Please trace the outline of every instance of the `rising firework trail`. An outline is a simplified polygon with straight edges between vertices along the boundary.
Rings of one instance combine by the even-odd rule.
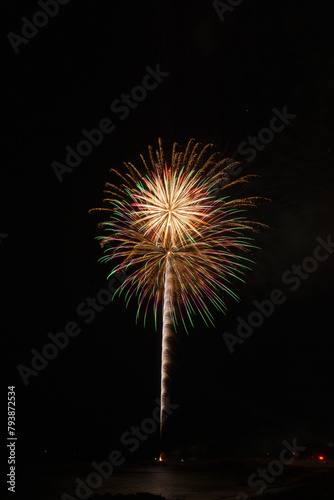
[[[220,156],[211,144],[203,146],[191,139],[184,152],[174,143],[170,161],[166,159],[160,138],[158,151],[149,146],[150,163],[141,156],[143,166],[139,168],[127,162],[123,172],[112,169],[122,181],[117,185],[106,183],[106,208],[94,209],[108,212],[108,220],[99,224],[105,234],[98,237],[105,254],[100,260],[111,266],[108,278],[115,273],[123,275],[124,281],[115,293],[124,294],[127,306],[132,297],[136,296],[138,304],[136,321],[142,311],[145,323],[149,308],[152,307],[156,327],[161,304],[162,306],[161,407],[160,422],[160,434],[162,434],[168,391],[169,368],[172,362],[172,339],[180,321],[187,332],[187,322],[193,326],[192,317],[200,315],[207,325],[213,323],[213,316],[209,309],[210,305],[222,312],[226,311],[225,298],[228,294],[238,300],[230,287],[231,281],[236,278],[242,281],[242,276],[251,261],[241,253],[251,251],[253,238],[245,234],[257,230],[263,225],[246,220],[245,213],[248,208],[256,206],[257,197],[236,198],[232,199],[225,194],[228,188],[240,182],[248,182],[252,176],[245,176],[232,182],[228,182],[228,172],[238,163]]]
[[[162,436],[163,423],[165,416],[165,407],[168,402],[167,384],[169,376],[169,372],[168,368],[172,361],[171,342],[174,331],[173,332],[172,309],[172,267],[170,254],[167,253],[166,263],[164,296],[163,303],[163,316],[162,339],[161,370],[161,392],[160,415],[160,436]]]

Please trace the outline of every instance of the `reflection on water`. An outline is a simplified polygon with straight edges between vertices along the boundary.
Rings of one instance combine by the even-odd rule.
[[[247,484],[248,477],[257,469],[257,465],[217,465],[201,467],[197,466],[174,466],[156,463],[156,465],[128,466],[117,468],[110,477],[104,479],[100,488],[96,489],[92,488],[90,494],[86,495],[87,499],[95,493],[126,494],[142,492],[147,492],[164,497],[168,500],[210,500],[235,499],[241,492],[250,490]],[[22,488],[27,498],[34,498],[34,500],[60,500],[65,492],[74,497],[77,484],[76,479],[80,478],[85,484],[88,476],[93,470],[88,464],[83,468],[74,467],[66,472],[58,470],[52,467],[43,468],[43,471],[30,467],[27,471],[20,473],[23,480]],[[296,470],[286,469],[283,475],[277,478],[271,488],[296,483],[301,475]]]
[[[227,493],[231,494],[240,492],[240,484],[247,479],[247,475],[241,474],[240,468],[236,468],[225,470],[221,468],[218,470],[197,470],[184,468],[184,467],[159,466],[157,467],[146,467],[124,470],[108,480],[104,485],[103,492],[118,493],[135,493],[140,491],[144,491],[163,496],[168,500],[185,499],[207,500],[216,499]]]

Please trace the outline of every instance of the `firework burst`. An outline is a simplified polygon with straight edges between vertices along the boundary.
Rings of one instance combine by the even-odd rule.
[[[160,428],[161,432],[167,395],[168,366],[171,362],[171,338],[181,320],[187,331],[187,323],[193,324],[192,318],[197,315],[201,316],[206,324],[214,324],[210,306],[225,312],[225,297],[229,295],[238,299],[229,286],[234,278],[240,279],[251,261],[242,253],[251,251],[253,239],[247,233],[258,229],[261,225],[247,220],[245,214],[248,208],[256,205],[257,197],[231,199],[224,194],[227,187],[237,183],[249,181],[251,176],[245,176],[231,183],[222,182],[236,163],[228,159],[222,159],[219,153],[213,151],[213,145],[208,143],[205,147],[191,139],[184,152],[180,151],[178,145],[174,144],[170,161],[166,160],[160,138],[158,151],[149,146],[150,163],[142,157],[142,172],[130,163],[125,163],[124,173],[112,169],[122,180],[118,186],[106,182],[108,208],[94,209],[108,211],[109,219],[99,225],[106,233],[98,238],[105,254],[100,260],[108,264],[111,268],[108,278],[116,272],[126,277],[116,293],[124,293],[127,305],[133,296],[137,298],[138,304],[136,321],[143,310],[144,324],[150,307],[152,308],[156,327],[159,307],[162,303],[163,318],[161,380],[161,411]]]

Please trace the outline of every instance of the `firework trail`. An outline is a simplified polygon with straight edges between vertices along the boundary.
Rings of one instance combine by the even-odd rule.
[[[173,332],[172,309],[172,278],[170,257],[167,257],[165,277],[165,284],[163,304],[163,317],[162,340],[161,369],[161,392],[160,415],[160,436],[162,436],[163,424],[165,417],[166,417],[165,408],[168,403],[168,399],[167,384],[169,376],[169,371],[168,369],[172,361],[171,341],[174,331]]]
[[[99,225],[106,233],[98,238],[105,254],[100,260],[112,266],[109,277],[115,273],[123,274],[126,278],[115,293],[124,294],[127,306],[132,297],[137,297],[138,305],[136,321],[143,310],[145,324],[149,306],[153,308],[156,329],[160,304],[162,304],[163,327],[162,337],[160,433],[162,433],[167,397],[167,384],[171,362],[171,340],[180,320],[187,331],[187,321],[193,326],[192,316],[200,315],[206,324],[213,324],[213,316],[210,311],[209,305],[225,313],[225,296],[229,295],[239,300],[230,288],[230,281],[236,278],[242,280],[242,276],[251,261],[240,253],[251,250],[253,239],[243,234],[248,230],[258,230],[263,225],[245,220],[245,210],[256,205],[257,197],[230,199],[223,191],[237,182],[248,182],[252,176],[246,176],[226,184],[229,170],[238,163],[220,157],[211,144],[203,146],[191,139],[183,153],[174,143],[170,162],[166,161],[161,139],[156,152],[149,146],[150,165],[141,155],[143,173],[131,163],[125,163],[125,173],[112,169],[122,180],[118,186],[106,182],[108,196],[104,201],[110,205],[106,208],[92,209],[107,211],[109,219]]]

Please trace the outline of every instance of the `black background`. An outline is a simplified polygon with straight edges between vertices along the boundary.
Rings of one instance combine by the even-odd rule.
[[[147,144],[157,145],[157,137],[163,137],[167,150],[175,141],[185,146],[190,138],[215,144],[227,155],[245,161],[237,152],[239,144],[269,125],[274,108],[297,115],[251,163],[244,163],[244,172],[261,174],[246,191],[272,200],[261,205],[253,216],[271,227],[255,239],[261,250],[253,250],[254,270],[246,273],[245,282],[233,284],[240,303],[227,299],[228,315],[215,313],[216,328],[207,328],[198,320],[188,336],[181,330],[177,335],[171,402],[181,405],[167,424],[165,448],[206,455],[261,454],[279,447],[284,438],[329,450],[334,441],[333,374],[333,254],[294,291],[282,281],[282,274],[312,255],[319,237],[326,239],[333,229],[333,97],[332,2],[244,1],[221,21],[211,1],[86,2],[70,1],[26,44],[21,44],[16,55],[6,35],[10,32],[21,34],[23,15],[30,20],[39,8],[37,2],[4,1],[3,41],[4,121],[1,178],[1,233],[8,235],[0,240],[1,279],[3,292],[1,323],[5,399],[7,385],[16,385],[17,432],[21,461],[49,456],[95,458],[119,447],[122,433],[151,415],[160,392],[161,332],[155,332],[153,322],[135,324],[135,303],[126,310],[124,300],[117,298],[88,325],[76,312],[77,306],[106,286],[107,267],[97,262],[101,254],[97,241],[99,216],[87,214],[90,208],[102,205],[104,182],[110,179],[109,168],[120,168],[123,161],[140,162],[139,154],[147,155]],[[238,315],[245,319],[254,308],[252,301],[267,299],[274,288],[282,289],[287,300],[231,354],[221,336],[225,331],[235,334]],[[91,130],[105,117],[112,119],[116,129],[59,183],[51,164],[55,161],[65,163],[66,145],[76,148],[84,128]],[[16,366],[30,366],[33,348],[40,352],[48,341],[47,333],[63,331],[68,321],[77,321],[82,332],[25,386]],[[122,120],[110,110],[110,103],[142,82],[147,66],[158,66],[170,75]],[[138,450],[137,456],[151,456],[159,449],[158,432]]]

